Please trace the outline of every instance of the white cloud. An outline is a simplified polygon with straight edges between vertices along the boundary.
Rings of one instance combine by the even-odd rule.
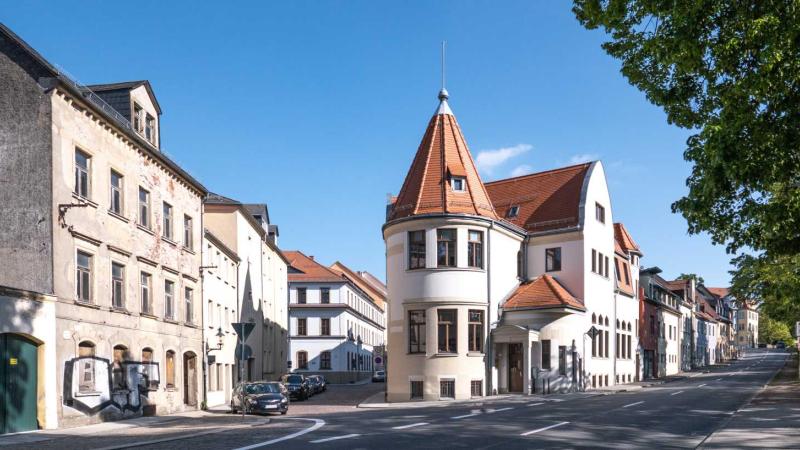
[[[519,144],[515,146],[479,151],[476,158],[476,163],[479,169],[488,173],[490,173],[496,168],[510,159],[520,155],[531,150],[532,146],[528,144]]]
[[[570,164],[574,165],[597,160],[599,159],[599,155],[595,154],[580,154],[570,157]]]
[[[523,164],[516,167],[511,171],[510,176],[513,177],[523,176],[532,172],[532,166],[527,164]]]

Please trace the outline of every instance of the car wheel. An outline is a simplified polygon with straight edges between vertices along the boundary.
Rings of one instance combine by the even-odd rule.
[[[286,415],[288,411],[289,410],[283,410],[285,411],[281,411],[280,414],[282,415]]]

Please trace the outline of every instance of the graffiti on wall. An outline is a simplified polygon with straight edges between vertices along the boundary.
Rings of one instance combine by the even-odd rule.
[[[107,359],[94,356],[82,356],[67,361],[64,366],[63,404],[89,415],[94,415],[106,408],[112,407],[122,411],[139,412],[146,403],[149,392],[158,388],[160,378],[158,362],[126,361],[115,363]]]

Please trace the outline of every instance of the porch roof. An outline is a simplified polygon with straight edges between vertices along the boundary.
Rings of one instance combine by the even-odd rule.
[[[521,284],[502,306],[503,310],[509,311],[525,309],[536,309],[569,308],[581,311],[586,311],[585,307],[581,301],[577,299],[556,279],[546,274],[529,281]]]

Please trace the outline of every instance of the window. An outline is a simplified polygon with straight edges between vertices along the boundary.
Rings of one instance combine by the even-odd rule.
[[[438,351],[441,353],[456,353],[457,339],[457,327],[456,320],[457,312],[453,309],[440,309],[438,312]]]
[[[542,358],[541,365],[542,369],[551,370],[551,340],[542,340],[541,343],[542,348],[541,357]]]
[[[592,251],[591,256],[592,254],[591,270],[593,273],[597,273],[597,265],[596,267],[597,261],[597,253],[595,249],[592,249]]]
[[[113,308],[124,309],[124,304],[125,281],[124,279],[125,269],[124,265],[112,262],[111,275],[112,299],[112,304]]]
[[[140,186],[139,191],[139,205],[138,224],[145,228],[150,228],[150,192],[141,187]]]
[[[134,119],[133,117],[134,124],[134,128],[139,134],[143,133],[144,127],[144,111],[139,105],[134,103]]]
[[[121,216],[123,213],[123,177],[115,171],[111,170],[110,175],[110,211]]]
[[[166,387],[169,389],[175,389],[175,352],[170,350],[166,352],[165,362],[166,374]]]
[[[183,228],[183,244],[184,248],[191,250],[193,249],[193,218],[187,215],[184,215]]]
[[[455,384],[455,380],[449,379],[444,380],[440,380],[440,398],[450,399],[454,399]]]
[[[409,353],[426,353],[426,333],[425,310],[415,310],[413,311],[409,311]]]
[[[603,331],[604,335],[604,340],[603,345],[604,343],[603,356],[605,357],[609,357],[609,332],[610,331],[607,330]]]
[[[615,260],[615,273],[617,281],[621,283],[621,277],[619,260],[615,257],[614,262]]]
[[[174,296],[174,282],[169,280],[165,280],[164,289],[165,315],[166,319],[175,319]]]
[[[300,287],[298,288],[297,289],[297,303],[301,304],[305,304],[306,302],[306,294],[307,292],[305,287]]]
[[[330,288],[324,287],[322,288],[321,289],[321,303],[326,304],[330,303]]]
[[[298,369],[308,369],[308,355],[306,351],[298,351],[297,354],[297,361]]]
[[[426,245],[425,230],[410,231],[408,235],[409,243],[409,269],[425,268],[426,262]]]
[[[596,220],[602,223],[605,223],[605,210],[603,206],[602,206],[598,203],[596,203]]]
[[[92,291],[91,287],[92,281],[92,255],[81,251],[77,251],[76,260],[76,294],[77,300],[88,303],[92,301]]]
[[[112,386],[113,390],[122,390],[127,389],[127,383],[125,377],[125,370],[123,366],[124,359],[127,352],[127,348],[121,345],[117,345],[113,349],[112,378]]]
[[[410,381],[410,397],[413,401],[413,399],[423,399],[423,381]]]
[[[481,397],[483,394],[482,384],[482,380],[472,380],[471,383],[471,396],[474,397]]]
[[[566,368],[567,350],[566,346],[559,346],[559,374],[562,375],[567,375]]]
[[[456,267],[456,229],[439,229],[437,232],[437,242],[438,246],[437,249],[438,267]]]
[[[324,336],[330,336],[331,332],[330,327],[330,319],[328,318],[322,318],[320,324],[321,322],[321,327],[320,334]]]
[[[84,393],[95,392],[95,346],[92,342],[84,341],[79,344],[78,352],[79,360],[79,392]]]
[[[307,319],[305,318],[298,318],[297,321],[297,335],[300,336],[306,336],[307,334]]]
[[[522,279],[523,277],[523,253],[520,249],[517,253],[517,278]]]
[[[483,238],[483,232],[474,230],[468,230],[468,266],[475,268],[483,268],[483,252],[482,248]]]
[[[546,256],[546,271],[548,272],[561,270],[561,247],[555,248],[549,248],[545,250]]]
[[[190,324],[194,323],[193,318],[194,320],[193,311],[193,289],[187,287],[184,289],[185,311],[185,321]]]
[[[90,194],[90,166],[91,158],[88,154],[76,149],[75,154],[75,181],[74,192],[81,197],[89,199]]]
[[[466,182],[465,178],[459,177],[452,177],[451,180],[452,190],[456,192],[462,192],[466,191]]]
[[[483,319],[484,315],[482,310],[469,310],[469,351],[472,352],[483,352],[483,337],[484,323]]]
[[[172,240],[173,238],[173,226],[172,207],[169,203],[165,202],[163,204],[163,226],[162,235],[166,238]]]
[[[323,370],[330,370],[331,368],[331,353],[328,351],[324,351],[320,353],[320,369]]]
[[[145,121],[145,138],[152,143],[155,143],[155,121],[153,117],[147,113]]]
[[[605,256],[604,259],[604,275],[607,279],[609,276],[609,260],[608,256]]]
[[[518,217],[519,211],[519,206],[515,205],[512,205],[508,210],[506,214],[506,218],[510,218],[509,219]]]
[[[153,376],[157,372],[157,368],[153,367],[153,351],[149,348],[144,348],[141,353],[142,369],[142,381],[145,387],[149,389],[156,389],[158,386],[158,378]]]
[[[141,312],[145,314],[152,314],[152,310],[151,285],[151,275],[145,272],[141,272],[140,275],[141,308]]]

